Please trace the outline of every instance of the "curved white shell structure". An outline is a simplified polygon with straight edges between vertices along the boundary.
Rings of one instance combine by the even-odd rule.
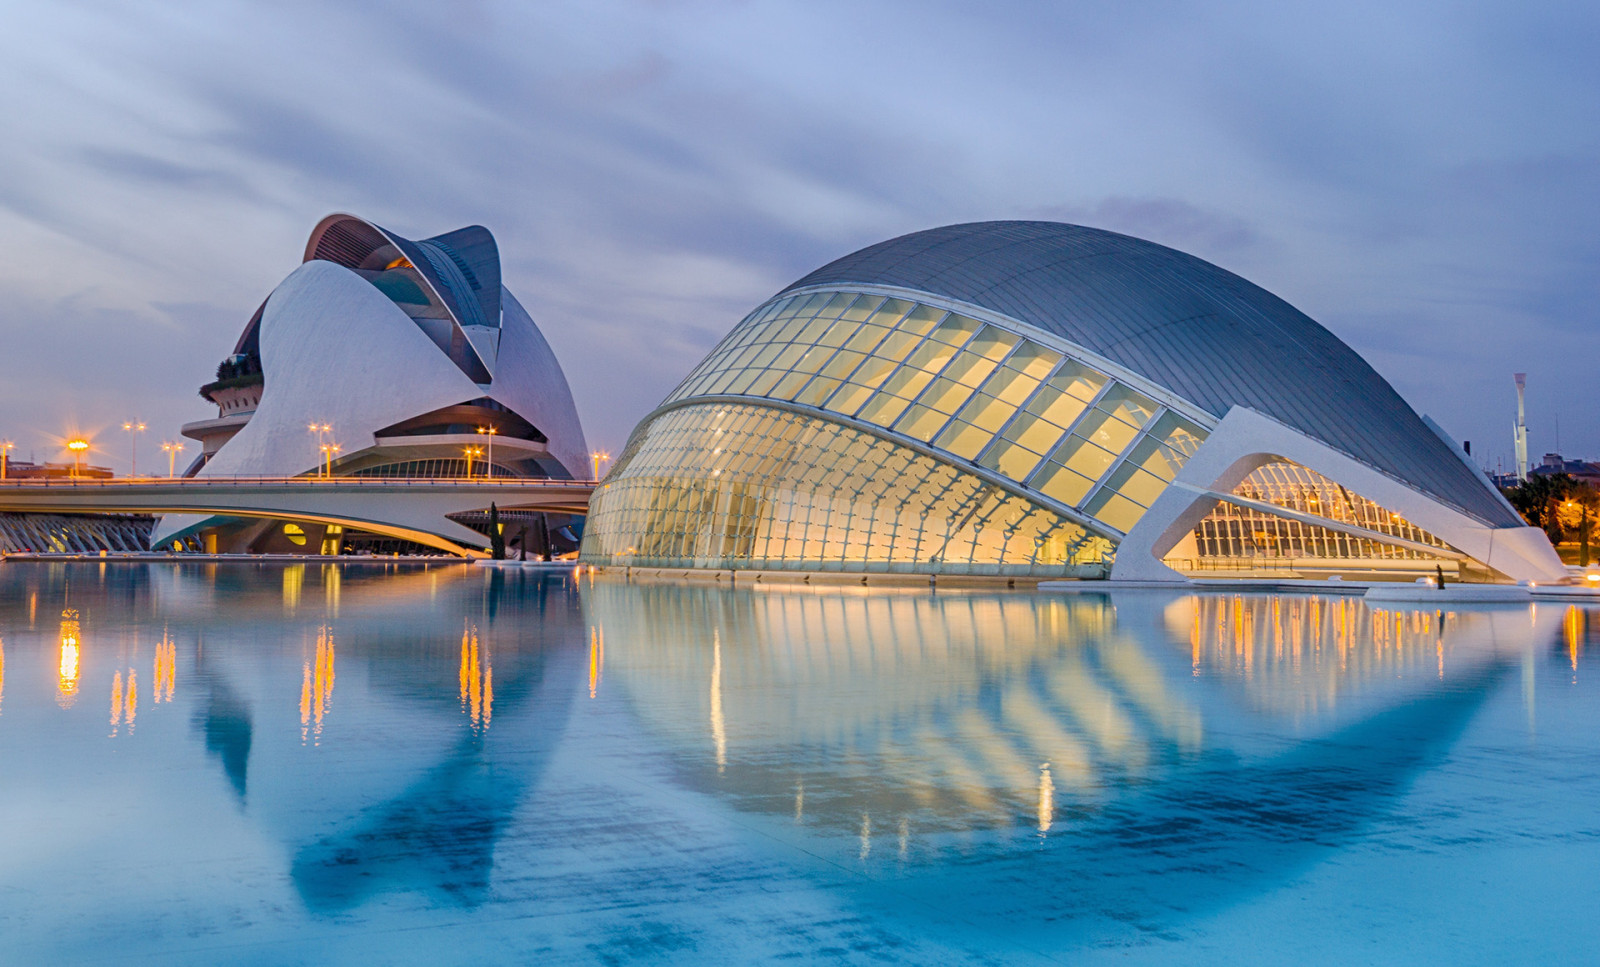
[[[328,470],[337,475],[408,477],[463,476],[584,478],[590,470],[583,431],[561,366],[530,316],[501,282],[498,250],[490,232],[476,225],[420,241],[411,241],[356,217],[340,214],[322,219],[307,242],[304,262],[278,286],[246,327],[229,362],[243,378],[220,378],[201,392],[219,404],[219,418],[185,426],[185,433],[205,443],[204,457],[191,474],[201,476],[291,476]],[[170,515],[158,524],[151,541],[160,544],[205,524],[205,517]]]

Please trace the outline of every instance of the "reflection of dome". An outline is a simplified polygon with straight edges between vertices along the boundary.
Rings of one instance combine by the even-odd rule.
[[[247,324],[233,351],[201,394],[218,405],[218,418],[188,424],[183,433],[202,442],[203,452],[191,475],[299,475],[329,462],[334,475],[409,477],[503,476],[571,478],[587,474],[587,447],[564,374],[539,329],[501,280],[499,252],[489,231],[476,225],[415,242],[350,215],[330,215],[316,226],[306,246],[303,264],[280,283]],[[168,516],[157,528],[151,543],[159,545],[199,526],[197,518]],[[496,429],[488,449],[479,428]]]
[[[594,662],[603,662],[603,688],[621,686],[651,734],[666,740],[685,779],[752,813],[791,815],[837,830],[856,830],[867,813],[876,830],[929,830],[1026,821],[1041,828],[1106,807],[1166,782],[1191,782],[1197,771],[1227,767],[1261,785],[1285,751],[1278,739],[1283,726],[1316,743],[1396,712],[1422,715],[1434,699],[1484,682],[1484,671],[1551,639],[1562,616],[1551,609],[1486,611],[1372,610],[1357,600],[1306,595],[1186,596],[1135,590],[1047,597],[999,593],[717,588],[685,584],[596,582],[582,591]]]
[[[1304,570],[1336,570],[1375,562],[1547,580],[1565,575],[1548,544],[1532,532],[1455,445],[1411,409],[1369,365],[1328,331],[1272,294],[1201,260],[1149,242],[1078,226],[1036,222],[993,222],[943,227],[880,243],[818,269],[758,307],[640,424],[593,505],[585,555],[597,563],[645,566],[1092,576],[1118,562],[1118,576],[1173,578],[1160,559],[1196,571],[1215,564],[1208,559],[1270,556]],[[1220,503],[1233,511],[1220,523],[1207,517]],[[1309,492],[1336,494],[1337,500],[1306,501]],[[1268,484],[1246,478],[1274,467]]]
[[[605,644],[605,681],[623,686],[656,735],[672,736],[699,768],[713,771],[717,787],[759,812],[801,810],[819,821],[853,827],[865,808],[884,815],[917,814],[919,829],[977,812],[993,819],[1036,813],[1042,780],[1065,801],[1092,799],[1107,776],[1144,770],[1176,753],[1197,750],[1202,737],[1199,712],[1167,683],[1168,656],[1154,655],[1118,632],[1116,612],[1102,595],[1078,595],[1046,601],[1024,596],[821,591],[729,591],[691,586],[598,583],[584,590],[585,614]]]

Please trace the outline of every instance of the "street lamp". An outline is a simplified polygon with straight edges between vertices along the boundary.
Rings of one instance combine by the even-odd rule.
[[[75,477],[79,476],[81,454],[91,446],[87,440],[80,438],[75,438],[68,441],[66,445],[73,456],[73,467],[72,476]]]
[[[483,454],[483,448],[469,446],[463,449],[466,460],[466,479],[470,481],[472,478],[472,462],[474,457]]]
[[[13,442],[6,440],[0,442],[0,480],[6,479],[7,474],[8,452],[15,446]]]
[[[590,454],[592,462],[594,475],[593,479],[597,481],[600,479],[600,464],[604,461],[609,461],[610,457],[609,453],[604,451],[594,451]]]
[[[323,461],[325,472],[323,475],[331,479],[332,475],[331,470],[331,462],[335,455],[341,451],[340,445],[333,443],[321,445],[320,449],[323,455]]]
[[[175,478],[175,464],[176,456],[183,451],[184,445],[181,441],[177,442],[172,442],[164,441],[160,447],[169,457],[169,478]]]
[[[136,477],[136,448],[137,434],[146,430],[146,425],[141,421],[132,421],[123,423],[123,429],[130,433],[130,477]]]
[[[486,472],[486,476],[491,479],[493,475],[492,462],[492,451],[493,437],[497,432],[497,428],[492,425],[486,427],[480,425],[477,429],[477,433],[486,436],[488,445],[485,463]]]
[[[327,450],[325,444],[325,434],[331,432],[331,425],[327,423],[313,423],[308,424],[308,432],[316,434],[319,453],[326,454]],[[321,466],[319,462],[319,477],[321,474]]]

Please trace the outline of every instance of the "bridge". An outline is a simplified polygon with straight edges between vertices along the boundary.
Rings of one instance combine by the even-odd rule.
[[[468,480],[451,478],[307,477],[197,477],[193,478],[144,478],[21,480],[0,481],[0,511],[28,513],[97,513],[194,514],[267,519],[340,526],[415,542],[461,556],[484,557],[485,536],[451,519],[448,515],[484,511],[493,503],[501,510],[585,514],[595,481],[535,479]]]

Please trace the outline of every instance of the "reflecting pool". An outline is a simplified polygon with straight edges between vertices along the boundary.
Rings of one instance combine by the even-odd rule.
[[[1151,963],[1554,962],[1592,959],[1600,931],[1588,911],[1600,894],[1600,619],[1567,605],[1375,610],[1354,597],[1115,590],[1069,594],[649,583],[461,567],[0,563],[0,963],[238,963],[242,964],[837,961]]]

